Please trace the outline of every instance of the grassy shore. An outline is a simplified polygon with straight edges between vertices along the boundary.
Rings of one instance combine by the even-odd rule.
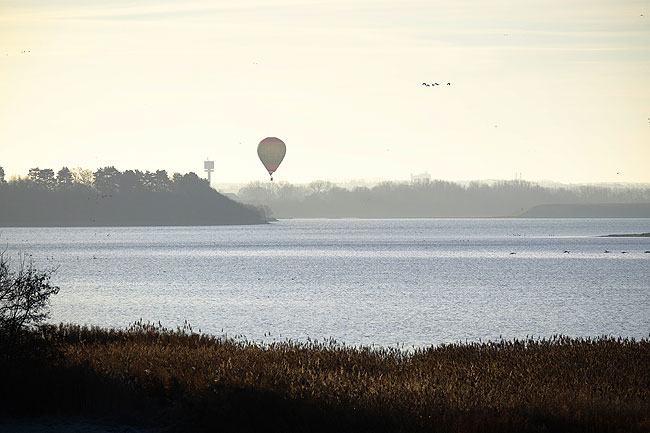
[[[553,338],[536,340],[444,345],[407,353],[394,349],[347,348],[334,342],[301,344],[287,342],[264,346],[192,333],[188,329],[167,330],[157,326],[139,323],[126,330],[90,328],[73,325],[49,326],[27,336],[19,344],[4,343],[0,361],[0,380],[10,403],[3,406],[4,416],[76,416],[109,418],[133,425],[161,426],[170,431],[279,432],[357,431],[390,432],[430,431],[441,432],[650,432],[650,340]]]

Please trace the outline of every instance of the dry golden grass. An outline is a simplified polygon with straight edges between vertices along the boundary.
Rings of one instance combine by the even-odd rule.
[[[427,431],[454,432],[494,431],[566,431],[587,432],[650,431],[650,341],[605,338],[589,339],[552,338],[546,340],[504,341],[495,343],[446,345],[405,353],[395,349],[377,350],[343,347],[334,342],[301,344],[286,342],[264,346],[192,333],[181,329],[171,331],[149,324],[138,323],[125,331],[81,327],[73,325],[44,328],[42,336],[57,348],[56,368],[79,369],[114,384],[106,390],[86,391],[118,399],[125,393],[133,392],[156,401],[160,407],[172,408],[175,418],[185,420],[179,430],[268,431]]]

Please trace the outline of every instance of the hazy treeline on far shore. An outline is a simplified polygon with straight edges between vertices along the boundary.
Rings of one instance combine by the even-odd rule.
[[[82,168],[70,169],[63,167],[56,173],[51,169],[32,168],[26,177],[12,177],[8,182],[5,178],[4,171],[0,166],[0,226],[74,226],[113,225],[202,225],[263,223],[269,220],[262,210],[254,206],[238,203],[218,193],[194,173],[168,175],[165,170],[150,171],[130,170],[120,171],[113,167],[103,167],[94,172]]]
[[[513,216],[546,217],[650,217],[650,188],[612,187],[586,185],[573,187],[548,187],[522,180],[504,181],[493,183],[472,182],[467,185],[440,180],[409,182],[384,182],[372,187],[343,188],[329,182],[319,180],[306,185],[295,185],[284,182],[252,182],[238,191],[238,199],[245,203],[268,206],[275,218],[326,217],[336,218],[343,217],[375,218],[408,217],[503,217]],[[550,207],[541,205],[560,205]]]
[[[132,170],[120,171],[113,167],[103,167],[94,172],[80,168],[69,169],[65,166],[59,170],[32,168],[26,176],[5,179],[4,170],[0,167],[0,225],[8,226],[135,225],[184,225],[251,224],[265,222],[273,218],[346,218],[507,217],[635,217],[650,218],[650,187],[620,187],[589,185],[552,187],[522,180],[487,183],[477,181],[464,184],[441,180],[402,182],[382,182],[372,187],[362,186],[344,188],[328,181],[317,180],[303,186],[282,182],[252,182],[238,190],[236,202],[211,188],[206,180],[193,173],[169,175],[165,170],[148,171]]]

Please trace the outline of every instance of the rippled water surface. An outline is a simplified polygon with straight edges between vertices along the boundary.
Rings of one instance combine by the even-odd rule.
[[[599,234],[650,232],[649,219],[465,219],[349,220],[286,220],[259,226],[193,227],[46,228],[1,228],[0,239],[14,262],[19,251],[31,254],[38,267],[58,267],[54,280],[62,289],[53,300],[51,321],[124,327],[140,318],[174,327],[188,320],[195,330],[217,334],[242,335],[256,341],[321,339],[332,337],[349,345],[422,346],[447,342],[550,335],[647,337],[650,332],[650,252],[650,238],[602,238]]]

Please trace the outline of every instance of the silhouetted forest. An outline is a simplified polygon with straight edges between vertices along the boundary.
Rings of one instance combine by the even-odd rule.
[[[96,173],[82,168],[70,169],[63,167],[56,173],[51,169],[31,168],[26,178],[15,177],[6,182],[4,170],[0,166],[0,226],[90,226],[139,225],[195,225],[254,224],[267,222],[269,219],[262,210],[254,206],[241,204],[226,197],[213,190],[205,180],[190,172],[186,174],[175,173],[170,177],[164,169],[153,172],[136,170],[120,171],[111,166],[98,169]]]
[[[650,188],[619,188],[596,186],[584,186],[552,188],[521,180],[504,181],[491,184],[472,182],[466,186],[448,181],[435,180],[420,182],[384,182],[372,187],[342,188],[326,181],[315,181],[305,186],[294,185],[284,182],[273,183],[253,182],[240,189],[238,194],[239,200],[245,203],[267,206],[276,218],[321,217],[338,218],[343,217],[376,218],[421,217],[502,217],[517,216],[572,217],[650,217]],[[563,204],[552,211],[547,211],[541,215],[526,212],[532,207],[549,204]],[[605,206],[579,207],[584,204]]]

